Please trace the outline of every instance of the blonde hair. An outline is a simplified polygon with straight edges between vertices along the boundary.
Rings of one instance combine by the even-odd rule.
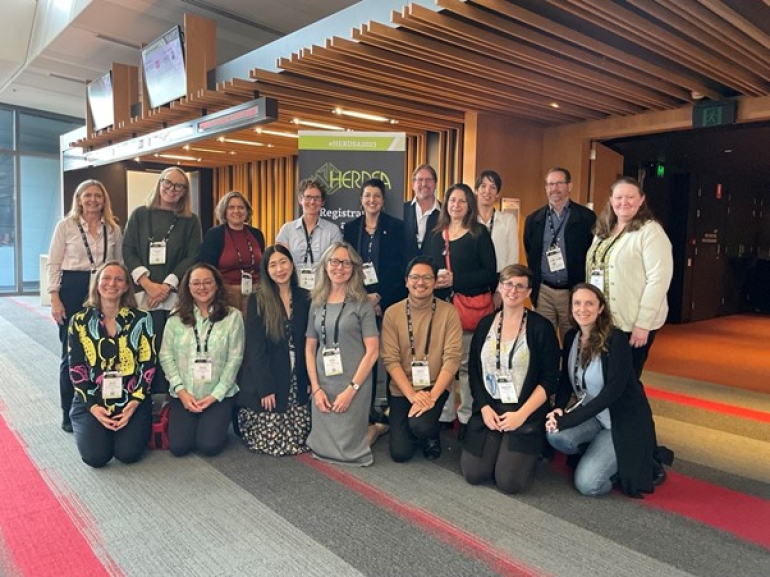
[[[105,186],[101,181],[93,179],[89,179],[80,183],[75,190],[72,201],[72,205],[67,217],[77,221],[82,217],[83,211],[82,205],[78,202],[83,192],[89,187],[94,186],[100,189],[102,193],[104,201],[104,205],[102,211],[102,216],[105,222],[110,228],[111,231],[117,230],[118,226],[111,208],[111,202]]]
[[[328,264],[336,250],[342,248],[348,251],[348,257],[352,264],[352,272],[346,288],[346,299],[355,302],[363,302],[367,300],[367,294],[364,286],[363,263],[362,259],[355,249],[348,242],[335,242],[324,252],[319,262],[316,275],[315,284],[310,294],[313,306],[320,307],[327,301],[331,292],[331,281],[326,270]]]
[[[178,200],[174,211],[178,216],[187,217],[192,216],[190,193],[190,185],[189,180],[184,170],[176,166],[172,166],[163,170],[159,176],[154,189],[148,197],[146,203],[147,208],[152,209],[160,209],[160,193],[161,181],[166,178],[170,172],[175,171],[184,177],[186,186],[185,192]]]
[[[98,290],[98,286],[103,272],[107,267],[114,266],[119,267],[123,272],[125,278],[127,289],[121,296],[120,300],[119,307],[132,307],[136,308],[137,306],[132,280],[128,270],[125,265],[115,259],[104,263],[98,268],[90,285],[88,298],[85,305],[101,310],[102,304],[101,296]]]

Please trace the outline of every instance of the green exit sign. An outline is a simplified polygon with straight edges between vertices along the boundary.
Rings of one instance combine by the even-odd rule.
[[[717,102],[707,101],[698,103],[693,106],[692,121],[694,128],[719,126],[727,124],[732,124],[736,122],[737,102],[733,100],[728,101]]]

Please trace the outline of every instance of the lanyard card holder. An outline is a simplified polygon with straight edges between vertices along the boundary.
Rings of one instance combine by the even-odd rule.
[[[167,249],[167,243],[164,241],[156,241],[149,244],[149,265],[162,265],[166,263]]]
[[[322,353],[325,376],[329,377],[343,374],[343,369],[340,348],[336,346],[329,348],[324,348]]]
[[[104,372],[102,383],[102,398],[105,400],[112,400],[121,398],[123,395],[123,389],[122,372],[113,370]]]
[[[420,390],[428,388],[431,386],[431,382],[429,364],[427,360],[421,361],[412,361],[411,365],[413,386],[415,390]]]

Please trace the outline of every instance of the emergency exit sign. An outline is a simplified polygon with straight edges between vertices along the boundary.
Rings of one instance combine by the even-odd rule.
[[[737,102],[732,99],[727,101],[717,102],[707,101],[698,103],[693,106],[692,123],[694,128],[718,126],[728,124],[734,124],[736,120]]]

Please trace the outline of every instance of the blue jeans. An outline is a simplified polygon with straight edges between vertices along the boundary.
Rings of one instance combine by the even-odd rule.
[[[575,471],[574,479],[575,487],[581,494],[591,496],[598,496],[609,492],[612,488],[611,477],[617,473],[617,460],[612,437],[612,431],[603,428],[597,419],[594,417],[572,428],[553,433],[547,433],[547,439],[550,445],[564,454],[571,455],[581,453],[581,445],[588,445]]]

